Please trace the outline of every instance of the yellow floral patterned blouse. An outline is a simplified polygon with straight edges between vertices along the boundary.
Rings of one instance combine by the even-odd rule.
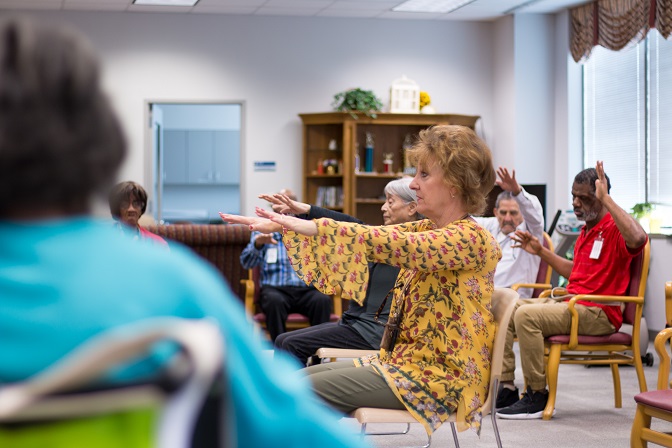
[[[328,294],[340,291],[345,298],[361,301],[365,294],[368,282],[368,262],[379,262],[401,267],[391,304],[390,317],[402,310],[401,332],[391,353],[382,349],[379,355],[363,358],[355,362],[358,366],[370,364],[383,376],[393,391],[430,434],[456,412],[459,431],[471,427],[480,432],[481,408],[488,389],[491,355],[496,325],[491,312],[491,297],[494,290],[494,272],[502,252],[492,235],[470,219],[458,220],[439,230],[429,219],[392,226],[375,227],[317,218],[318,236],[306,237],[287,230],[284,240],[295,271],[307,282]]]

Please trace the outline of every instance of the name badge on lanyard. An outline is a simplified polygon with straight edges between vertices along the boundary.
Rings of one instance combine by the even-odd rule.
[[[266,262],[269,264],[273,264],[277,262],[278,258],[278,248],[276,247],[268,247],[266,251]]]
[[[602,232],[600,232],[596,238],[593,244],[591,252],[589,256],[589,258],[594,259],[599,259],[603,245],[603,243]]]

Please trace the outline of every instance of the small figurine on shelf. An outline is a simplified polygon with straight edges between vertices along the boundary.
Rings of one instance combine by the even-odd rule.
[[[355,172],[359,174],[361,167],[359,151],[359,142],[355,142],[355,160],[354,164]]]
[[[393,172],[392,165],[393,167],[393,153],[384,153],[383,155],[384,161],[383,159],[384,169],[384,173],[388,174]]]
[[[408,151],[413,147],[411,134],[406,134],[404,141],[402,145],[403,161],[403,174],[408,175],[414,176],[416,172],[415,168],[411,164],[408,157]]]
[[[365,147],[365,172],[373,172],[373,166],[374,144],[374,140],[372,132],[366,132]]]

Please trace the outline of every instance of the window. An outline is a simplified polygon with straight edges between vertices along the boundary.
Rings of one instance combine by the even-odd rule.
[[[590,60],[583,66],[584,167],[595,166],[596,160],[604,160],[605,170],[613,182],[611,194],[615,201],[626,210],[630,210],[636,203],[649,202],[656,204],[655,218],[662,219],[664,226],[672,226],[672,216],[669,212],[672,208],[672,88],[672,42],[664,40],[657,31],[652,30],[646,39],[633,48],[618,53],[596,46]]]

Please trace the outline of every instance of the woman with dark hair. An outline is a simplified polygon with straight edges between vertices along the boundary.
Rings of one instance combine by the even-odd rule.
[[[140,226],[139,222],[140,218],[146,210],[147,204],[147,194],[143,187],[135,182],[128,181],[120,183],[113,187],[109,195],[109,205],[112,216],[117,222],[117,225],[123,233],[128,234],[137,239],[148,240],[161,245],[168,246],[167,242],[163,238],[148,231]]]
[[[213,267],[185,248],[177,247],[169,252],[155,246],[138,244],[111,228],[108,222],[91,217],[92,198],[107,193],[127,150],[117,117],[101,87],[97,58],[81,36],[69,30],[24,19],[9,18],[0,21],[0,298],[0,385],[22,381],[48,368],[90,338],[117,326],[160,316],[210,320],[218,326],[224,346],[221,392],[234,417],[221,422],[222,444],[212,437],[212,446],[261,447],[277,445],[278,441],[294,448],[324,447],[339,448],[359,446],[356,438],[334,425],[333,416],[317,403],[307,387],[300,382],[292,362],[281,357],[270,364],[261,351],[267,347],[255,336],[240,302]],[[152,380],[164,364],[169,353],[163,345],[143,359],[111,372],[106,381],[117,382]],[[116,431],[123,438],[127,431]]]
[[[480,429],[481,416],[480,411],[488,392],[491,356],[496,326],[491,310],[495,268],[502,254],[495,239],[470,216],[484,211],[487,195],[496,182],[490,150],[472,130],[462,126],[440,125],[422,131],[409,156],[418,173],[409,186],[417,194],[417,212],[427,216],[424,220],[386,226],[369,226],[321,218],[310,221],[257,208],[257,219],[224,215],[224,220],[248,224],[260,232],[279,226],[285,233],[283,240],[292,259],[293,267],[303,279],[329,294],[340,288],[343,297],[361,302],[367,290],[370,261],[401,267],[396,284],[390,294],[391,306],[379,354],[355,360],[322,364],[304,369],[319,397],[344,414],[361,407],[375,407],[408,410],[430,434],[452,415],[456,415],[458,429]]]

